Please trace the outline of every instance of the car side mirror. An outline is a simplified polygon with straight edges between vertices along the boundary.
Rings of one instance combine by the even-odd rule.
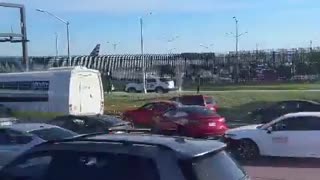
[[[267,133],[270,134],[272,133],[273,129],[271,126],[267,128]]]

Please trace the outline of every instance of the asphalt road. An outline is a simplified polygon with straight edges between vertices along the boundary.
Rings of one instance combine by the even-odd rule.
[[[251,162],[242,163],[245,169],[248,173],[252,180],[320,180],[320,159],[305,159],[283,158],[260,158],[262,159]]]

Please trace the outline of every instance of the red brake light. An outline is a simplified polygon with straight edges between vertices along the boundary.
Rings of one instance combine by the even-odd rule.
[[[225,118],[223,117],[222,117],[217,120],[220,122],[225,122]]]

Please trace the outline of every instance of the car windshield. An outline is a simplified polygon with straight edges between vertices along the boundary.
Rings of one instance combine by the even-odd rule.
[[[240,165],[224,151],[219,152],[219,153],[198,158],[191,162],[188,162],[192,164],[184,163],[182,163],[183,167],[182,169],[185,171],[192,171],[192,173],[194,173],[193,177],[195,177],[195,180],[245,180],[247,179],[247,175]],[[185,172],[185,176],[192,176],[189,172]],[[188,168],[188,166],[192,166]]]
[[[53,127],[51,128],[47,128],[35,130],[28,132],[35,135],[39,137],[44,140],[48,141],[53,140],[58,140],[72,137],[77,135],[77,133],[64,129],[60,128]]]
[[[180,108],[180,110],[189,114],[195,115],[206,116],[210,116],[217,115],[217,113],[209,109],[204,107],[199,107],[201,106],[197,107],[191,106],[189,107],[184,107]]]

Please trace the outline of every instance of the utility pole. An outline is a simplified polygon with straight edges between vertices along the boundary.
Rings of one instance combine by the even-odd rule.
[[[55,54],[57,60],[58,55],[59,57],[58,44],[58,34],[56,31],[55,36]]]
[[[312,51],[313,45],[313,41],[311,39],[310,41],[310,51]]]

